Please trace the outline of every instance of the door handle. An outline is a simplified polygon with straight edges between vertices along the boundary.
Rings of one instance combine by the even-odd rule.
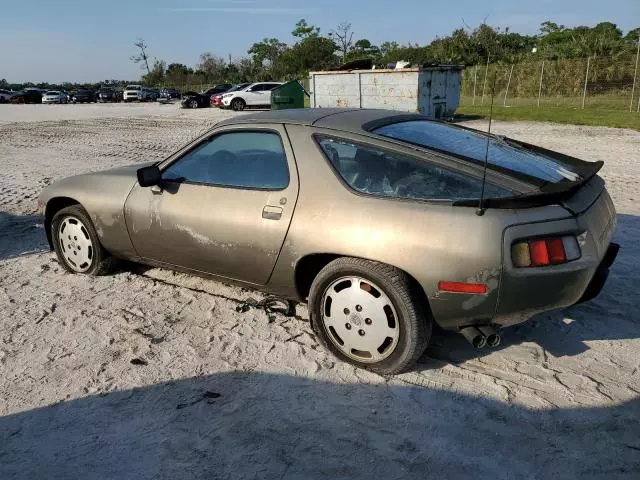
[[[272,220],[280,220],[282,215],[283,209],[280,207],[266,205],[262,212],[262,218]]]

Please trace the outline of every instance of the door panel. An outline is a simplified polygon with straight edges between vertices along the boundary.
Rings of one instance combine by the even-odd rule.
[[[246,104],[246,105],[250,106],[255,105],[256,99],[256,92],[252,91],[244,91],[241,96],[245,100]]]
[[[287,233],[296,203],[298,191],[298,178],[292,151],[282,126],[265,126],[251,131],[276,132],[280,134],[289,172],[289,183],[285,189],[274,191],[186,183],[164,182],[160,192],[137,186],[132,191],[125,205],[125,212],[132,242],[137,252],[142,258],[251,283],[261,285],[268,281]],[[219,133],[239,132],[245,129],[235,128],[220,129]]]

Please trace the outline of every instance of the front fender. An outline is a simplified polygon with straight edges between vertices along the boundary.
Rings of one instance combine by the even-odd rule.
[[[153,163],[142,163],[136,165],[100,172],[70,177],[57,182],[45,189],[39,197],[39,203],[44,206],[45,221],[48,237],[50,242],[50,223],[57,211],[71,204],[80,204],[89,214],[103,247],[113,255],[123,258],[135,259],[137,255],[129,237],[124,215],[124,204],[131,190],[136,183],[136,170]]]

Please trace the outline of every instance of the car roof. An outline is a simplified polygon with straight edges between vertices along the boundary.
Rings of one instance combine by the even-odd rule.
[[[259,123],[277,123],[303,125],[340,130],[357,133],[390,123],[411,120],[427,120],[425,116],[415,113],[404,113],[392,110],[348,108],[308,108],[302,109],[276,110],[243,115],[221,121],[218,125],[252,124]]]

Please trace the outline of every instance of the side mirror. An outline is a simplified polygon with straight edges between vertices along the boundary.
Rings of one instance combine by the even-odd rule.
[[[137,176],[139,185],[143,187],[150,187],[158,184],[161,180],[161,173],[157,165],[151,165],[137,170]]]

